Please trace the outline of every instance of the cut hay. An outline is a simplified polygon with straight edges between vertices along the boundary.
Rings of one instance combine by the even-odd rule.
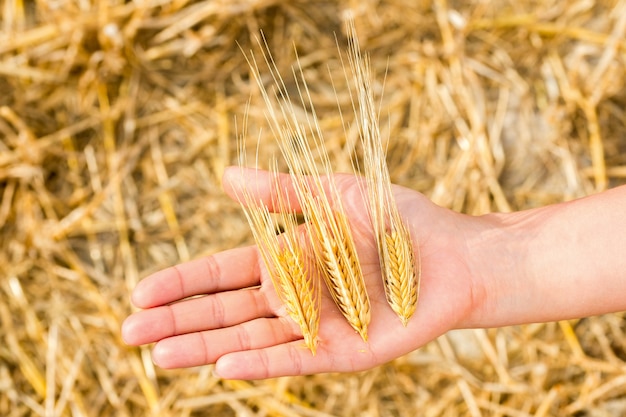
[[[449,333],[417,351],[371,371],[345,375],[323,375],[252,382],[219,380],[209,366],[171,371],[154,368],[147,348],[128,348],[120,338],[121,321],[130,313],[129,292],[146,274],[187,259],[253,242],[238,204],[223,194],[219,180],[225,166],[237,163],[235,119],[242,120],[249,101],[248,132],[265,144],[273,143],[263,115],[264,109],[241,50],[255,49],[255,39],[262,29],[281,74],[290,73],[296,46],[335,171],[349,171],[358,131],[344,132],[336,104],[350,108],[347,86],[330,82],[344,78],[334,39],[345,42],[341,12],[352,5],[362,48],[370,53],[375,95],[381,96],[381,135],[390,138],[387,159],[391,181],[421,191],[438,204],[470,214],[523,209],[571,199],[626,183],[626,4],[622,1],[419,2],[396,0],[377,2],[236,1],[232,2],[27,2],[0,0],[0,371],[0,415],[125,416],[147,415],[398,416],[618,416],[626,414],[626,315],[622,313],[565,322]],[[270,146],[260,149],[269,156],[277,151]]]

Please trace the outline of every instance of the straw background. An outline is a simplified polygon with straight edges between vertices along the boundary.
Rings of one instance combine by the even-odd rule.
[[[567,200],[626,183],[626,2],[604,0],[434,1],[142,0],[127,2],[112,0],[0,0],[0,416],[201,416],[594,416],[626,416],[626,315],[621,313],[566,322],[449,333],[412,354],[367,372],[344,375],[323,375],[252,382],[218,380],[209,366],[165,372],[152,366],[148,348],[129,348],[120,340],[120,323],[131,311],[129,292],[143,276],[175,263],[252,242],[240,208],[224,196],[219,182],[224,167],[235,162],[236,139],[249,101],[249,144],[262,139],[261,158],[275,151],[263,115],[263,106],[241,51],[259,50],[255,40],[262,29],[281,72],[289,76],[296,46],[337,171],[347,171],[355,135],[343,135],[336,105],[349,106],[334,36],[343,42],[342,10],[353,8],[362,47],[370,53],[381,101],[381,125],[389,141],[389,162],[392,180],[424,193],[440,205],[471,214],[516,210]]]

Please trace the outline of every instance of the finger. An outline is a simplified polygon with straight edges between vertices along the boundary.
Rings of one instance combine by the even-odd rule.
[[[280,318],[262,318],[247,322],[236,326],[214,330],[186,334],[161,340],[153,347],[152,356],[154,363],[163,368],[175,368],[196,366],[215,363],[220,357],[228,353],[253,349],[258,349],[295,340],[301,337],[294,326],[289,320]]]
[[[279,209],[276,205],[279,200],[277,197],[279,192],[283,201],[293,210],[299,213],[302,209],[293,184],[290,174],[281,173],[277,176],[265,170],[236,167],[226,167],[222,181],[225,192],[235,201],[245,202],[244,189],[253,200],[260,200],[271,212]],[[336,209],[337,198],[341,198],[346,210],[351,213],[352,219],[361,224],[367,219],[365,215],[363,189],[357,182],[361,180],[352,175],[344,174],[335,174],[331,177],[324,175],[319,176],[320,184],[328,198],[329,203]],[[317,186],[312,186],[310,191],[317,192]],[[329,184],[332,179],[334,185]]]
[[[140,308],[147,308],[167,304],[187,297],[254,286],[260,284],[259,261],[257,247],[238,248],[222,252],[168,268],[155,273],[140,281],[134,290],[131,297],[133,304]]]
[[[139,345],[153,342],[173,336],[206,330],[228,327],[261,317],[269,317],[273,314],[265,296],[259,290],[241,290],[220,293],[199,298],[195,298],[174,304],[141,311],[129,316],[122,325],[122,336],[125,342],[130,345]],[[227,306],[237,306],[231,309]]]
[[[234,352],[221,357],[216,361],[215,373],[224,379],[262,379],[285,376],[309,375],[324,372],[349,372],[362,370],[370,367],[375,363],[373,354],[370,350],[357,345],[352,349],[343,354],[324,350],[320,345],[314,357],[302,341],[293,341],[293,342],[270,346],[262,349]]]
[[[225,192],[235,201],[246,202],[244,191],[248,193],[253,200],[260,200],[271,211],[278,209],[273,205],[277,201],[277,197],[279,190],[281,196],[290,206],[293,210],[298,211],[301,209],[289,174],[280,174],[277,176],[265,170],[244,168],[240,167],[227,167],[224,173],[222,181]]]

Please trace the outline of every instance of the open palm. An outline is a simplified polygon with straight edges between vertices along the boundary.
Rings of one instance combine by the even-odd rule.
[[[298,326],[292,321],[278,298],[258,251],[254,246],[229,250],[160,271],[141,281],[132,294],[133,303],[144,310],[131,315],[124,323],[122,333],[126,343],[137,345],[155,342],[153,359],[157,365],[166,368],[185,367],[216,363],[216,373],[227,378],[253,379],[290,375],[363,370],[381,364],[419,347],[450,329],[463,325],[475,304],[476,291],[466,267],[465,232],[472,229],[472,218],[436,206],[418,192],[395,186],[394,192],[400,212],[407,219],[415,243],[419,242],[421,263],[421,288],[418,308],[405,328],[388,305],[385,298],[376,249],[363,198],[359,190],[357,178],[349,175],[336,175],[335,181],[350,222],[371,303],[371,322],[368,328],[369,339],[366,343],[348,323],[333,302],[325,288],[322,293],[319,345],[315,356],[306,348]],[[265,201],[271,202],[271,180],[263,173],[248,175],[236,168],[226,171],[224,184],[227,192],[235,198],[237,187],[233,184],[257,182],[248,189],[257,191]],[[283,183],[288,184],[288,176],[283,176]]]

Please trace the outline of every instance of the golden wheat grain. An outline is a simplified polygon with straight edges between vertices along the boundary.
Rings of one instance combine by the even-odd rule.
[[[303,261],[307,259],[300,246],[289,245],[283,249],[279,256],[278,262],[281,267],[277,269],[279,277],[280,287],[278,291],[289,315],[299,326],[303,335],[306,345],[315,356],[318,342],[318,333],[320,317],[320,299],[319,288],[314,271]],[[293,243],[292,239],[286,240]]]
[[[305,222],[318,265],[333,300],[352,327],[367,341],[367,330],[370,320],[370,303],[352,235],[338,191],[333,179],[330,161],[325,149],[323,137],[305,79],[300,68],[298,73],[294,72],[299,94],[298,98],[303,107],[311,109],[311,113],[307,113],[303,123],[298,120],[298,113],[286,91],[285,84],[265,44],[263,55],[271,76],[278,91],[273,101],[261,80],[257,63],[253,58],[249,62],[267,109],[266,117],[277,140],[283,156],[289,168],[293,185],[305,218]],[[317,166],[312,147],[320,154],[321,169]],[[321,174],[326,175],[326,182],[322,181]]]
[[[415,258],[412,245],[406,242],[411,239],[410,233],[403,223],[401,223],[390,232],[385,232],[385,243],[382,257],[384,260],[381,264],[381,268],[384,268],[383,277],[385,285],[387,300],[394,312],[398,315],[404,326],[406,326],[410,318],[416,310],[418,298],[418,287],[414,270]]]
[[[295,189],[302,207],[314,251],[328,290],[334,302],[352,327],[360,334],[364,341],[368,340],[367,328],[371,319],[369,299],[356,249],[348,221],[331,174],[329,161],[323,146],[318,150],[322,157],[324,172],[329,180],[326,190],[318,172],[309,144],[300,133],[287,142],[285,136],[281,140],[281,147],[294,147],[285,149],[284,156],[291,171]]]
[[[240,203],[252,231],[253,236],[277,294],[284,305],[288,314],[299,326],[306,345],[315,356],[317,348],[321,298],[317,272],[303,249],[299,236],[297,217],[283,196],[278,179],[278,170],[274,162],[270,171],[276,192],[273,202],[277,214],[273,215],[262,201],[254,199],[252,192],[245,187],[240,190],[242,197]],[[240,165],[245,166],[245,155],[244,146],[239,146]],[[282,235],[277,235],[276,231],[281,224],[284,229]]]
[[[303,248],[307,245],[300,240],[297,217],[290,205],[285,199],[278,180],[278,169],[275,163],[271,170],[274,180],[274,188],[276,192],[275,204],[280,222],[284,229],[281,252],[277,262],[281,265],[279,269],[281,275],[280,280],[281,288],[278,292],[287,309],[288,313],[301,328],[306,344],[315,356],[318,341],[317,337],[321,310],[320,305],[321,301],[319,279],[317,269],[310,261]],[[305,232],[310,233],[305,227]]]
[[[408,229],[399,212],[393,196],[392,189],[378,122],[378,116],[373,97],[369,59],[361,55],[358,39],[353,20],[348,19],[347,27],[350,43],[348,57],[357,97],[353,101],[363,152],[363,169],[366,180],[365,193],[367,197],[369,213],[376,240],[386,297],[389,304],[399,317],[405,327],[416,309],[419,295],[420,270],[419,247],[414,245]]]
[[[297,196],[302,206],[309,230],[309,236],[313,239],[311,243],[327,287],[334,302],[352,327],[360,334],[365,342],[368,338],[367,328],[371,318],[370,303],[347,216],[339,198],[339,193],[332,179],[328,158],[323,147],[319,151],[326,176],[331,179],[326,190],[315,165],[311,149],[302,136],[298,135],[288,143],[283,142],[281,146],[293,146],[295,150],[285,152],[285,159],[292,172]]]
[[[339,230],[335,231],[325,223],[312,222],[317,244],[317,257],[322,265],[323,276],[330,293],[335,303],[349,323],[361,336],[364,341],[368,340],[367,328],[371,318],[369,298],[363,280],[353,240],[342,240],[336,236],[345,236],[349,234],[349,226],[345,214],[335,211],[335,225]]]

